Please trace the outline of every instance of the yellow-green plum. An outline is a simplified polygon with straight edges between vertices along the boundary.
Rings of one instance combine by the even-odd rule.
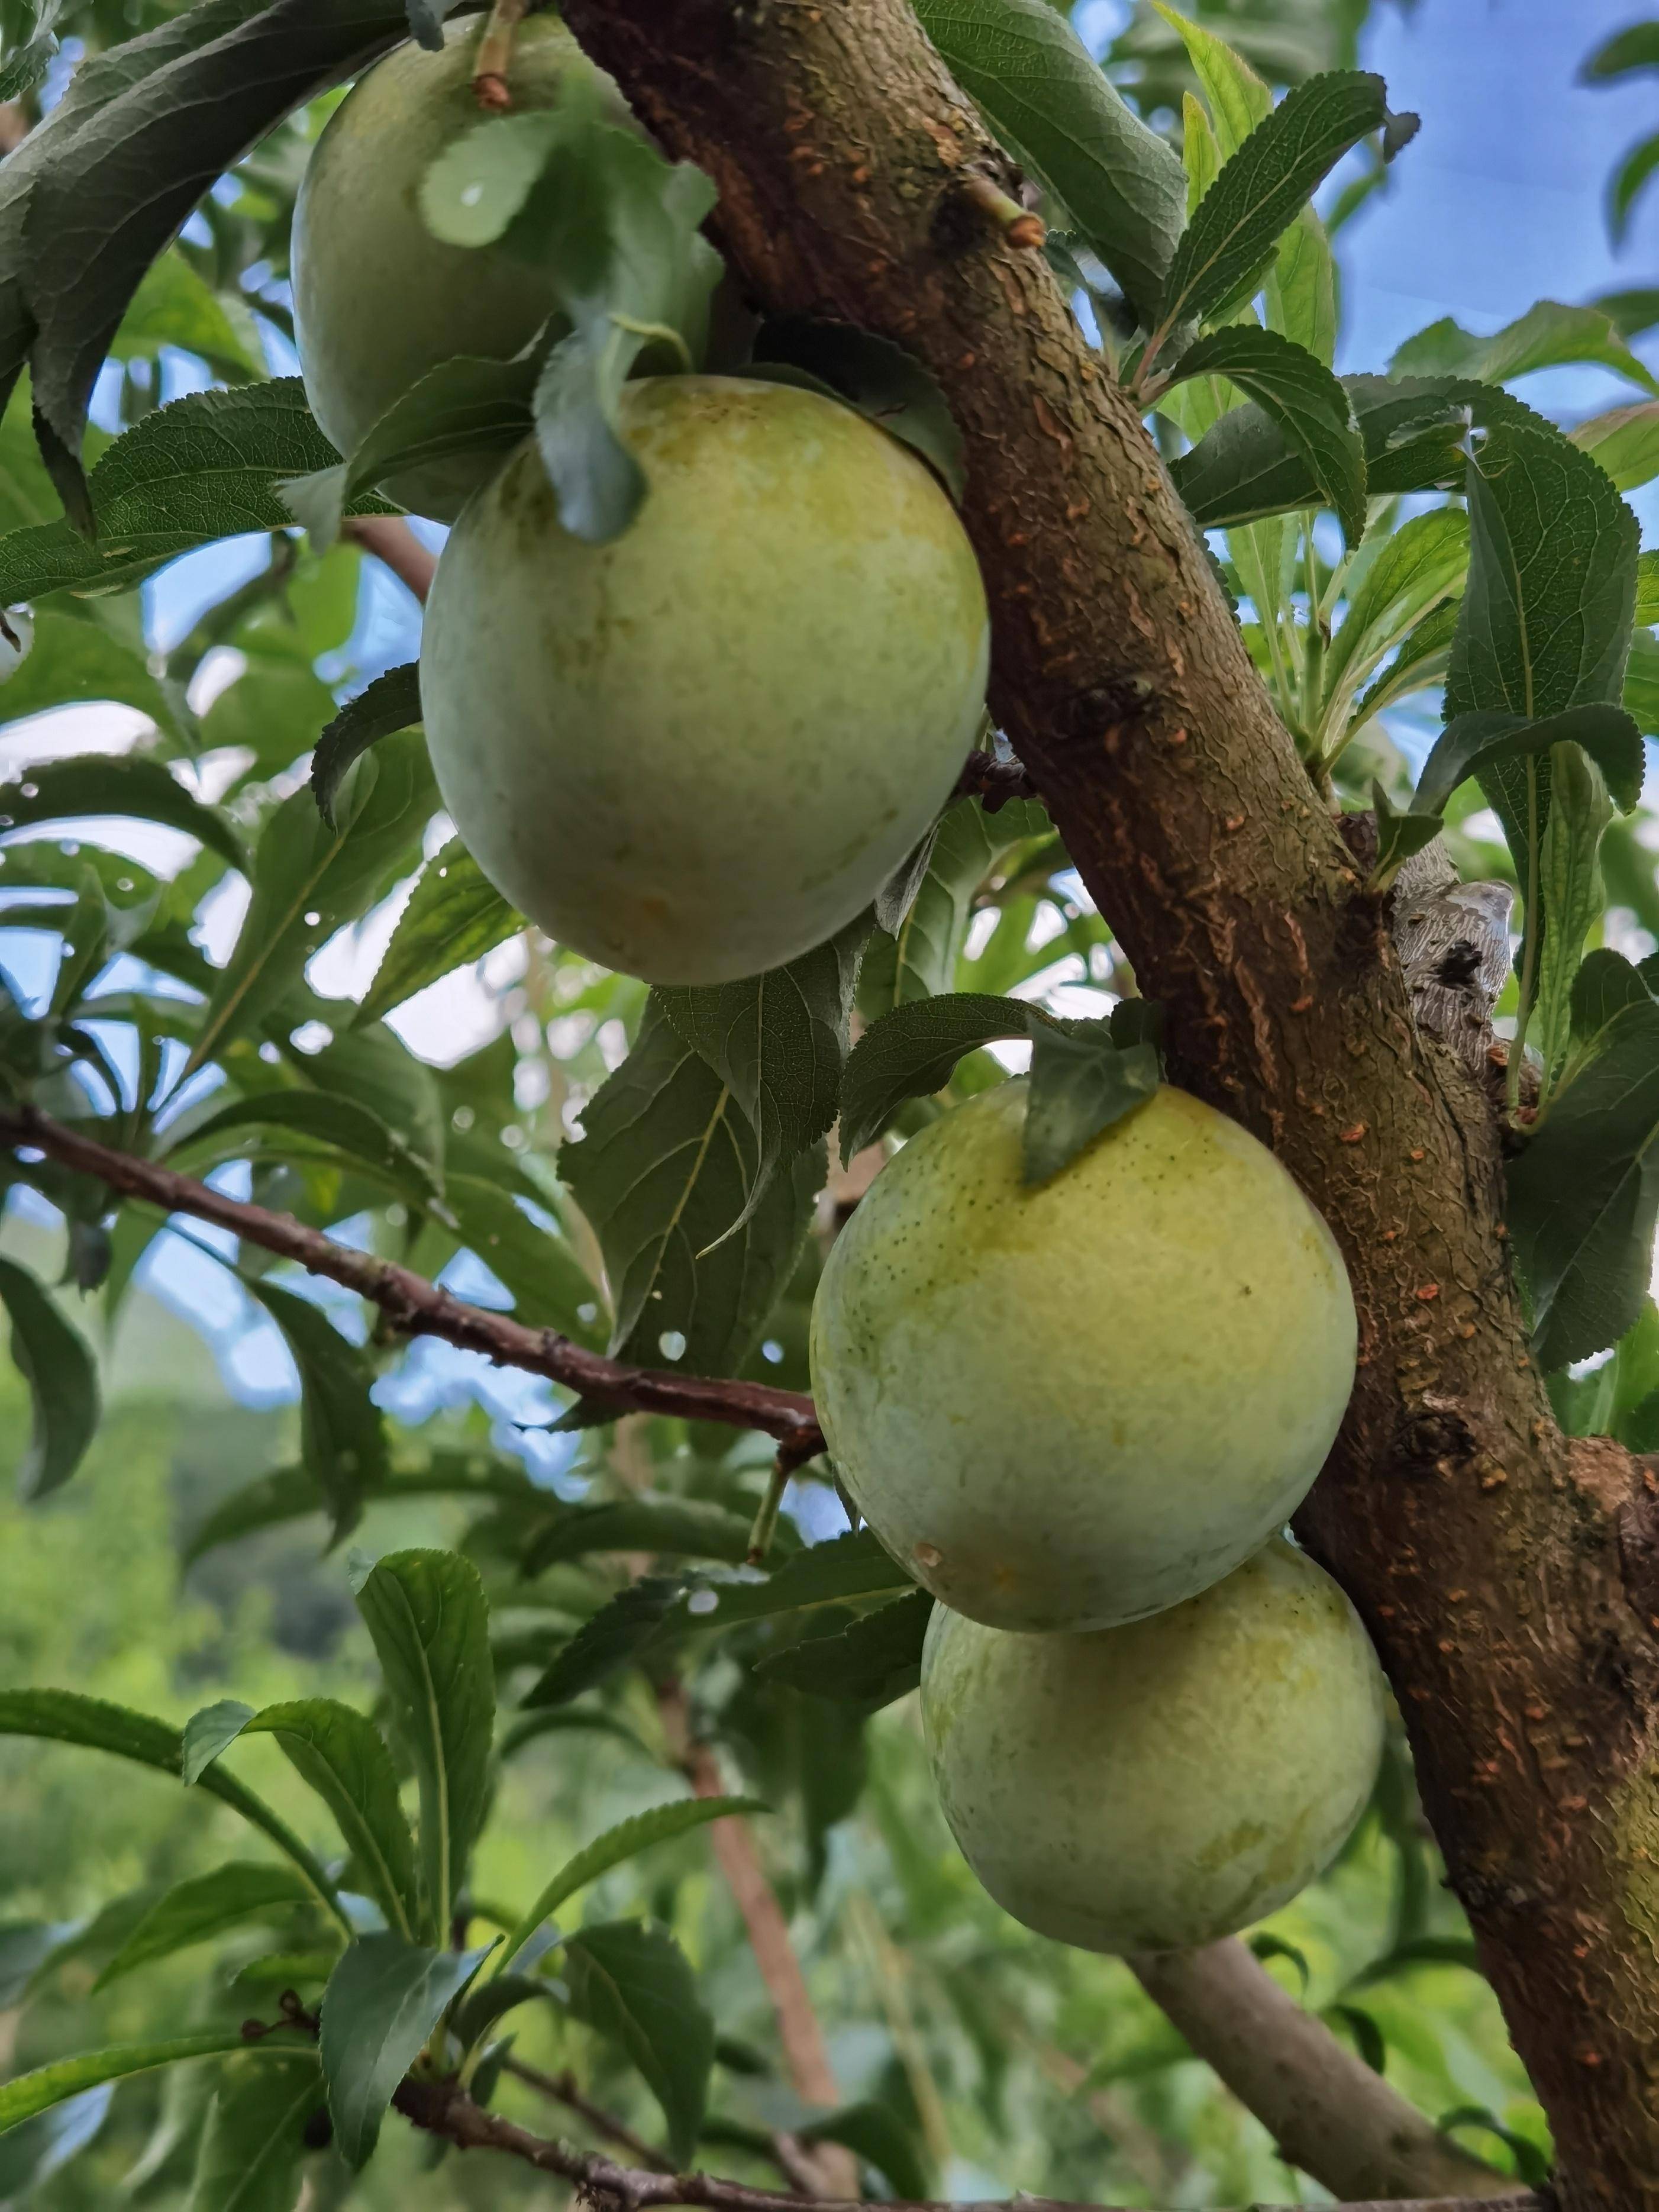
[[[557,305],[552,274],[499,243],[472,249],[443,243],[427,228],[418,200],[422,179],[433,160],[459,135],[486,120],[471,88],[483,15],[451,20],[441,53],[403,44],[366,74],[331,118],[310,157],[295,208],[291,262],[297,339],[308,399],[321,428],[348,455],[396,399],[429,370],[459,354],[506,360],[527,344]],[[629,118],[620,93],[585,57],[556,15],[543,12],[519,25],[507,76],[514,112],[550,107],[570,71],[599,80],[619,124]],[[401,471],[384,488],[415,512],[450,521],[501,457],[471,453]]]
[[[1031,1929],[1079,1948],[1113,1954],[1177,1949],[1212,1942],[1279,1909],[1332,1860],[1368,1802],[1383,1746],[1384,1694],[1382,1674],[1361,1623],[1339,1586],[1307,1557],[1278,1539],[1208,1590],[1149,1620],[1081,1635],[1026,1635],[993,1630],[936,1606],[926,1637],[921,1687],[925,1730],[944,1814],[970,1867],[996,1902]]]
[[[1069,1631],[1113,1626],[1182,1601],[1224,1576],[1281,1527],[1310,1486],[1336,1433],[1353,1381],[1357,1325],[1346,1274],[1328,1230],[1280,1164],[1238,1124],[1167,1085],[1036,1188],[1020,1176],[1026,1082],[1000,1085],[924,1127],[883,1168],[834,1247],[814,1303],[811,1362],[817,1407],[836,1471],[881,1540],[937,1598],[974,1620],[1011,1631]]]
[[[757,380],[688,375],[641,380],[623,389],[618,425],[649,486],[635,520],[613,541],[596,546],[565,532],[536,445],[528,443],[467,507],[444,549],[430,596],[420,664],[423,718],[441,795],[470,852],[501,893],[552,937],[598,962],[662,983],[711,985],[767,970],[823,941],[859,914],[923,835],[960,770],[981,715],[988,642],[986,602],[973,550],[946,495],[915,454],[853,411],[812,392]]]

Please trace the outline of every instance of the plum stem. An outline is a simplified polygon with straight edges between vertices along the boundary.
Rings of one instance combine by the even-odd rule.
[[[487,112],[500,113],[509,111],[513,103],[508,79],[518,27],[527,11],[528,0],[495,0],[479,43],[472,82],[472,92],[477,105]]]

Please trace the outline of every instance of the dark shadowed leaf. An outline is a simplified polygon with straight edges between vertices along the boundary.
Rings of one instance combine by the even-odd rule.
[[[370,2156],[393,2094],[433,2033],[447,2007],[464,1990],[488,1954],[487,1948],[463,1953],[428,1948],[389,1933],[363,1937],[346,1949],[329,1981],[321,2002],[320,2056],[337,2148],[350,2166],[361,2167]]]
[[[388,1462],[384,1418],[370,1395],[375,1373],[365,1352],[340,1334],[319,1307],[301,1295],[261,1277],[242,1277],[244,1289],[264,1307],[280,1329],[299,1372],[301,1389],[301,1436],[302,1462],[329,1504],[335,1540],[356,1525],[365,1495],[383,1486]]]
[[[407,663],[386,671],[343,708],[318,738],[312,767],[311,787],[324,822],[334,828],[334,800],[347,769],[368,747],[380,739],[421,723],[418,663]]]
[[[1178,157],[1125,105],[1062,15],[1040,0],[919,0],[917,9],[925,30],[964,89],[981,105],[997,132],[1048,182],[1143,319],[1151,322],[1185,216],[1185,181]]]
[[[247,1920],[270,1917],[314,1902],[314,1892],[296,1870],[281,1864],[229,1862],[209,1873],[177,1884],[152,1906],[104,1967],[95,1985],[100,1989],[125,1974],[202,1942],[209,1941]]]
[[[932,467],[959,504],[966,482],[963,441],[938,384],[919,362],[896,344],[848,324],[789,318],[765,322],[754,341],[754,360],[759,366],[781,365],[801,369],[918,453]],[[1010,5],[1010,0],[994,0],[997,7]]]
[[[684,1604],[684,1626],[721,1630],[742,1621],[881,1596],[913,1589],[915,1579],[886,1553],[869,1529],[806,1547],[769,1577],[699,1584]]]
[[[931,1095],[943,1088],[960,1059],[994,1040],[1027,1036],[1027,1007],[1019,1001],[983,994],[945,993],[899,1005],[866,1030],[848,1059],[842,1086],[841,1145],[844,1162],[877,1139],[908,1098]]]
[[[1425,848],[1445,827],[1438,814],[1414,810],[1397,811],[1381,782],[1373,780],[1372,799],[1377,830],[1377,855],[1368,888],[1378,894],[1389,887],[1407,861]]]
[[[1346,389],[1316,356],[1274,332],[1242,323],[1224,327],[1199,340],[1182,355],[1174,373],[1176,381],[1200,374],[1224,376],[1251,396],[1305,460],[1323,502],[1334,507],[1351,544],[1357,543],[1364,527],[1366,482],[1364,449]]]
[[[285,1134],[303,1139],[301,1158],[313,1158],[315,1146],[326,1146],[384,1181],[417,1206],[428,1206],[438,1196],[439,1184],[432,1167],[410,1149],[376,1114],[356,1098],[329,1091],[271,1090],[235,1101],[193,1126],[172,1151],[198,1172],[205,1160],[219,1161],[247,1156],[250,1132],[272,1132],[272,1143],[260,1151],[279,1152]]]
[[[799,1156],[772,1181],[734,1234],[760,1170],[759,1140],[732,1090],[680,1036],[653,992],[632,1052],[583,1110],[584,1135],[559,1153],[560,1174],[599,1237],[616,1304],[611,1350],[622,1358],[658,1366],[671,1359],[696,1373],[731,1372],[746,1358],[795,1266],[823,1172],[821,1147]]]
[[[653,1924],[617,1921],[585,1929],[567,1943],[564,1968],[572,2013],[618,2045],[641,2075],[663,2109],[671,2153],[682,2167],[690,2163],[704,2112],[714,2056],[714,2026],[698,1996],[691,1967],[668,1930]]]
[[[1646,762],[1642,738],[1634,718],[1620,705],[1586,703],[1531,721],[1523,714],[1499,710],[1461,714],[1446,725],[1424,766],[1413,804],[1414,811],[1438,813],[1460,784],[1498,763],[1546,754],[1558,743],[1570,742],[1581,746],[1601,768],[1613,799],[1628,813],[1639,800]]]
[[[925,2200],[936,2185],[921,2143],[889,2105],[867,2101],[848,2106],[823,2119],[813,2121],[798,2130],[799,2139],[805,2143],[833,2142],[844,2146],[882,2175],[895,2195],[902,2199]]]
[[[643,1495],[595,1504],[559,1506],[528,1534],[521,1557],[521,1571],[527,1578],[536,1577],[555,1564],[600,1553],[639,1552],[742,1563],[747,1556],[751,1535],[751,1521],[710,1501]]]
[[[32,1408],[32,1435],[19,1462],[19,1492],[27,1501],[42,1498],[70,1479],[95,1432],[100,1414],[96,1363],[81,1334],[64,1319],[56,1303],[27,1270],[10,1259],[0,1257],[0,1302],[10,1322],[12,1356],[29,1388]]]
[[[458,838],[450,841],[423,868],[356,1017],[361,1023],[374,1021],[444,975],[475,962],[525,927],[524,920],[490,884]]]
[[[415,1763],[421,1799],[420,1842],[428,1928],[439,1938],[447,1936],[453,1902],[485,1811],[494,1714],[493,1674],[489,1647],[487,1605],[476,1567],[455,1553],[411,1549],[388,1554],[374,1565],[357,1589],[357,1602],[373,1638],[400,1731]]]
[[[974,897],[1012,852],[1024,842],[1051,834],[1047,811],[1036,801],[1012,801],[991,814],[975,799],[949,806],[939,825],[921,881],[895,931],[877,933],[867,945],[859,978],[859,1007],[871,1024],[897,1005],[951,990],[974,910]]]
[[[1069,1164],[1098,1134],[1149,1099],[1159,1086],[1162,1068],[1158,1046],[1143,1041],[1120,1047],[1109,1021],[1054,1022],[1034,1014],[1029,1024],[1032,1049],[1022,1151],[1022,1176],[1028,1186],[1045,1182]]]
[[[922,1645],[933,1601],[927,1593],[916,1589],[860,1617],[843,1630],[801,1640],[763,1661],[757,1670],[765,1679],[780,1680],[809,1694],[852,1703],[872,1711],[902,1697],[919,1685]]]
[[[323,2084],[316,2054],[308,2052],[276,2062],[254,2058],[228,2066],[216,2092],[203,2137],[189,2212],[295,2212],[301,2185],[301,2167],[307,2151],[307,2125],[324,2106]]]
[[[526,1710],[559,1706],[600,1683],[652,1646],[669,1623],[684,1587],[679,1581],[647,1576],[634,1582],[599,1609],[567,1643],[522,1701]]]
[[[672,1840],[728,1815],[769,1810],[761,1801],[747,1796],[696,1797],[653,1807],[617,1825],[579,1851],[549,1881],[533,1905],[508,1935],[500,1960],[503,1967],[522,1951],[544,1923],[550,1921],[564,1903],[605,1873],[663,1842]]]

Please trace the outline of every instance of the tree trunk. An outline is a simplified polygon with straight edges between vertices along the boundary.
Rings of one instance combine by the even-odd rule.
[[[1148,995],[1165,1004],[1172,1074],[1267,1141],[1321,1208],[1345,1249],[1361,1319],[1360,1374],[1343,1431],[1297,1528],[1358,1605],[1401,1700],[1427,1808],[1511,2030],[1555,2129],[1566,2207],[1659,2205],[1659,1774],[1653,1735],[1659,1673],[1659,1546],[1643,1470],[1605,1440],[1570,1447],[1556,1431],[1526,1343],[1505,1256],[1499,1131],[1475,1082],[1414,1029],[1382,913],[1295,756],[1133,404],[1082,339],[1041,254],[1009,246],[977,213],[963,176],[1014,178],[901,0],[568,0],[569,22],[672,153],[699,162],[720,186],[719,240],[766,308],[851,320],[902,343],[933,371],[967,441],[967,521],[994,611],[993,703]]]

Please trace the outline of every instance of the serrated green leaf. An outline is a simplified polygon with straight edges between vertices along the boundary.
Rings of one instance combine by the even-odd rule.
[[[476,1567],[456,1553],[410,1549],[386,1555],[373,1567],[357,1590],[357,1603],[370,1632],[401,1733],[414,1759],[421,1794],[420,1838],[427,1928],[441,1941],[449,1931],[453,1904],[488,1802],[489,1749],[494,1724],[493,1674],[489,1650],[488,1607]]]
[[[1322,718],[1327,730],[1341,726],[1358,692],[1387,654],[1399,647],[1423,618],[1462,590],[1468,565],[1468,520],[1460,509],[1447,506],[1413,518],[1382,541],[1376,556],[1349,597],[1343,617],[1326,651]]]
[[[1575,307],[1543,300],[1491,337],[1481,338],[1464,331],[1452,318],[1443,318],[1404,342],[1389,362],[1390,377],[1451,376],[1499,385],[1544,368],[1591,362],[1607,368],[1657,394],[1659,381],[1623,342],[1609,315],[1595,307]]]
[[[1226,161],[1182,234],[1165,277],[1159,325],[1167,330],[1218,311],[1252,277],[1262,277],[1280,238],[1329,170],[1345,153],[1388,119],[1382,79],[1367,72],[1338,71],[1306,80],[1293,88]]]
[[[221,2030],[177,2038],[155,2039],[76,2056],[40,2068],[0,2085],[0,2134],[96,2086],[191,2059],[252,2051],[270,2059],[291,2057],[300,2044],[276,2034],[258,2044],[246,2045],[239,2029]]]
[[[549,1881],[533,1905],[508,1935],[499,1959],[503,1969],[564,1903],[605,1873],[660,1843],[675,1839],[724,1816],[769,1810],[761,1801],[747,1796],[696,1797],[659,1805],[622,1821],[580,1850]]]
[[[317,740],[311,776],[311,790],[324,821],[331,830],[335,825],[335,802],[343,775],[368,748],[380,739],[419,725],[422,720],[418,663],[411,662],[386,670],[342,708]]]
[[[798,1259],[823,1170],[821,1149],[800,1155],[768,1184],[758,1204],[733,1233],[760,1170],[759,1142],[732,1091],[676,1030],[653,992],[633,1050],[583,1110],[584,1137],[562,1148],[559,1172],[599,1237],[616,1305],[611,1349],[620,1358],[659,1366],[672,1356],[663,1340],[684,1337],[677,1364],[691,1373],[732,1372],[746,1358]]]
[[[269,1705],[246,1720],[245,1732],[272,1735],[295,1768],[329,1808],[351,1857],[357,1877],[381,1907],[393,1931],[409,1936],[419,1917],[420,1902],[415,1841],[400,1803],[398,1774],[385,1741],[368,1718],[337,1700],[314,1698]]]
[[[697,1996],[695,1978],[684,1954],[665,1929],[634,1922],[617,1922],[585,1929],[568,1942],[564,1972],[572,2014],[616,2042],[641,2073],[664,2111],[671,2154],[681,2166],[690,2164],[704,2112],[714,2045],[714,2023]]]
[[[199,1710],[185,1723],[182,1741],[181,1778],[188,1787],[194,1784],[225,1749],[240,1735],[253,1717],[254,1709],[240,1700],[223,1699]]]
[[[646,1576],[630,1584],[599,1608],[567,1643],[522,1701],[526,1711],[561,1705],[599,1684],[649,1648],[667,1623],[684,1588],[678,1581]]]
[[[337,927],[364,913],[415,860],[424,827],[435,805],[435,791],[423,741],[414,733],[386,740],[353,769],[349,796],[334,830],[321,821],[309,791],[297,791],[267,817],[252,867],[252,899],[228,962],[219,970],[189,1062],[191,1070],[212,1058],[230,1036],[250,1030],[298,982],[311,956]]]
[[[928,36],[963,87],[978,102],[1000,135],[1046,180],[1140,315],[1150,322],[1182,225],[1186,188],[1180,162],[1164,141],[1128,109],[1062,15],[1040,0],[920,0],[916,11]]]
[[[33,618],[27,654],[0,686],[0,722],[18,720],[61,704],[109,701],[137,708],[171,737],[182,742],[185,733],[177,701],[151,672],[145,654],[94,623],[46,609]],[[24,617],[13,616],[14,627],[21,626]]]
[[[866,1030],[848,1060],[842,1084],[841,1140],[843,1162],[878,1138],[906,1100],[941,1091],[959,1060],[992,1041],[1027,1036],[1027,1008],[1022,1002],[987,994],[945,993],[899,1005]]]
[[[532,1219],[507,1189],[478,1176],[452,1175],[447,1182],[442,1212],[463,1243],[489,1267],[512,1297],[515,1316],[531,1326],[553,1328],[584,1344],[602,1343],[605,1334],[603,1301],[564,1237],[556,1229]]]
[[[94,816],[118,816],[155,823],[194,837],[239,870],[246,871],[248,860],[234,825],[222,812],[195,799],[161,763],[138,756],[85,755],[39,764],[0,787],[0,836],[44,823]]]
[[[109,350],[114,359],[156,358],[164,349],[174,348],[197,355],[228,385],[263,379],[268,374],[246,305],[232,297],[228,307],[175,245],[163,252],[145,270]]]
[[[364,1497],[384,1487],[387,1469],[387,1446],[383,1414],[369,1395],[375,1378],[373,1366],[364,1352],[341,1335],[319,1307],[301,1295],[259,1276],[245,1276],[242,1285],[277,1324],[299,1373],[301,1389],[301,1437],[302,1462],[330,1506],[334,1541],[349,1531],[361,1517]]]
[[[913,1589],[914,1578],[885,1552],[872,1533],[866,1529],[806,1547],[768,1577],[701,1583],[684,1603],[685,1626],[720,1631],[739,1622],[884,1595]]]
[[[1036,801],[1014,801],[989,814],[976,798],[949,806],[940,821],[922,878],[895,933],[878,933],[867,945],[859,978],[858,1006],[866,1023],[872,1024],[896,1006],[950,991],[964,945],[976,895],[1016,846],[1052,830],[1047,813]]]
[[[1635,720],[1622,706],[1585,703],[1532,721],[1522,714],[1491,711],[1459,714],[1446,725],[1425,764],[1413,802],[1414,811],[1437,814],[1459,785],[1471,776],[1485,776],[1498,763],[1547,755],[1558,744],[1570,743],[1583,748],[1598,764],[1618,805],[1629,812],[1639,800],[1645,765],[1644,748]]]
[[[851,1703],[872,1711],[907,1694],[920,1683],[922,1645],[933,1601],[926,1591],[914,1590],[860,1617],[842,1630],[806,1638],[763,1660],[756,1670],[763,1680],[780,1681],[810,1695]]]
[[[313,1157],[313,1146],[329,1146],[386,1182],[419,1207],[435,1200],[441,1186],[431,1165],[414,1153],[369,1107],[338,1092],[296,1089],[266,1091],[232,1102],[188,1129],[167,1153],[199,1169],[204,1162],[247,1157],[249,1133],[264,1130],[276,1133],[270,1152],[280,1152],[284,1135],[305,1140],[301,1157]]]
[[[1620,492],[1639,488],[1659,476],[1659,401],[1647,401],[1610,411],[1582,422],[1570,433],[1573,443],[1591,454]],[[0,707],[4,705],[4,693],[0,691]]]
[[[454,969],[471,964],[526,927],[524,920],[489,882],[459,838],[454,838],[427,864],[399,920],[362,1004],[358,1020],[372,1022]]]
[[[0,1257],[0,1302],[10,1322],[12,1357],[30,1389],[33,1431],[18,1467],[18,1492],[26,1500],[38,1500],[71,1478],[97,1430],[100,1412],[96,1362],[81,1334],[64,1319],[55,1302],[27,1269],[10,1259]]]
[[[248,1919],[265,1917],[314,1902],[314,1892],[296,1869],[279,1864],[229,1862],[203,1875],[179,1882],[154,1904],[101,1971],[94,1987],[100,1990],[120,1977],[199,1942],[210,1941]]]
[[[464,1990],[488,1954],[487,1948],[462,1953],[427,1948],[391,1933],[362,1937],[345,1950],[325,1990],[320,2008],[320,2056],[337,2148],[350,2166],[361,2169],[374,2149],[382,2119],[396,2089],[423,2048],[448,2005]]]
[[[324,2106],[323,2084],[316,2056],[300,2053],[280,2064],[267,2061],[238,2062],[227,2069],[213,2100],[200,2148],[189,2212],[294,2212],[300,2193],[308,2123]]]
[[[1252,398],[1304,458],[1323,501],[1334,508],[1350,544],[1357,544],[1364,528],[1366,477],[1364,446],[1346,387],[1312,355],[1274,331],[1241,323],[1214,331],[1183,351],[1172,374],[1176,381],[1197,375],[1224,376]]]
[[[1027,1186],[1044,1182],[1066,1167],[1101,1133],[1146,1103],[1159,1087],[1162,1066],[1157,1046],[1139,1042],[1122,1048],[1115,1040],[1109,1021],[1052,1022],[1039,1017],[1030,1020],[1032,1050],[1022,1148],[1022,1177]]]

